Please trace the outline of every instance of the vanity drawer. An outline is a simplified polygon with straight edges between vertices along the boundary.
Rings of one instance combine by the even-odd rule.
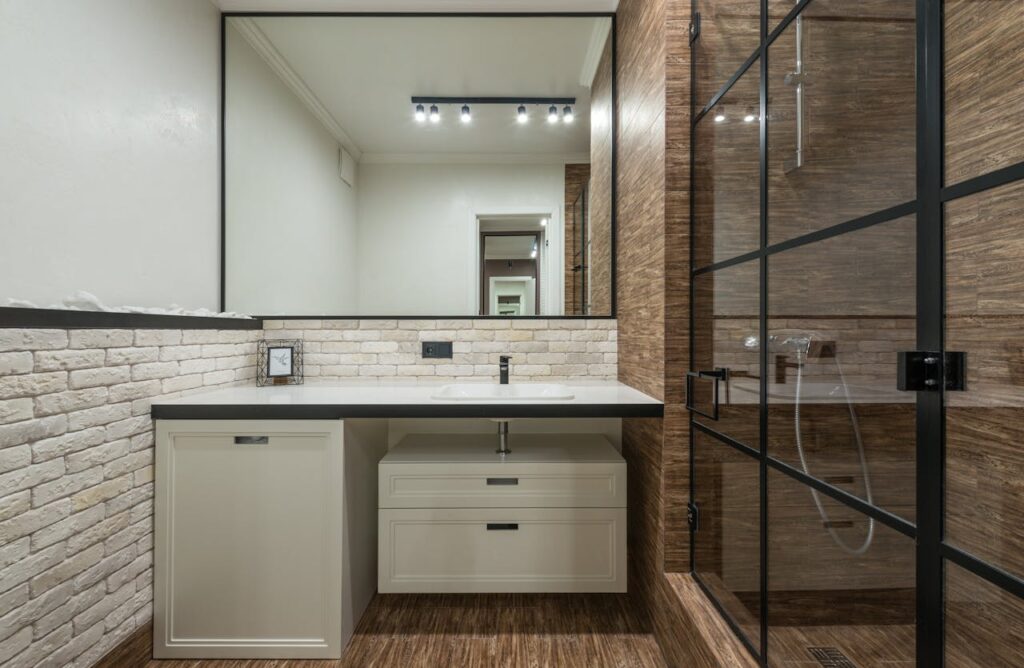
[[[379,468],[379,508],[423,508],[572,507],[621,508],[626,507],[626,475],[625,462],[518,464],[428,464],[418,463],[382,464]]]
[[[380,509],[379,514],[379,556],[378,591],[383,593],[578,592],[626,592],[626,510],[622,508],[593,509],[530,508],[526,509]]]

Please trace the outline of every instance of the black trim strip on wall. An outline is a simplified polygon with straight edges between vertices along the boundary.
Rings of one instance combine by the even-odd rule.
[[[154,404],[151,409],[152,419],[228,420],[243,419],[328,420],[362,418],[569,418],[664,417],[664,405],[660,403],[652,404],[472,404],[292,404],[284,405],[266,404]]]
[[[226,210],[226,27],[227,19],[234,17],[273,18],[327,18],[336,17],[359,18],[609,18],[611,22],[611,130],[612,134],[611,153],[610,278],[610,313],[606,315],[569,316],[563,315],[520,316],[516,319],[616,319],[618,311],[617,286],[618,277],[617,260],[618,226],[617,213],[618,140],[619,136],[618,101],[617,13],[612,12],[372,12],[227,11],[221,12],[220,79],[220,240],[221,252],[220,275],[220,310],[228,310],[226,299],[226,239],[227,235]],[[262,318],[279,320],[298,319],[348,320],[389,319],[411,320],[420,319],[438,319],[457,320],[482,318],[477,315],[411,316],[372,316],[340,314],[328,316],[257,316]]]
[[[516,316],[486,315],[363,315],[355,316],[297,315],[260,315],[255,317],[265,321],[280,320],[284,321],[295,320],[396,320],[404,321],[413,320],[510,320],[514,321],[525,320],[615,320],[615,316],[585,316],[581,315],[563,316]]]
[[[80,311],[57,309],[8,307],[0,307],[0,328],[58,328],[92,329],[101,328],[132,329],[209,329],[232,330],[258,330],[263,328],[263,320],[259,318],[250,319],[132,313]]]

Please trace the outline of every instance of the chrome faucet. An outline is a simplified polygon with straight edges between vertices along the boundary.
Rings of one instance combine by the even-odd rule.
[[[509,371],[511,356],[500,356],[499,370],[500,376],[500,384],[505,385],[509,384]]]

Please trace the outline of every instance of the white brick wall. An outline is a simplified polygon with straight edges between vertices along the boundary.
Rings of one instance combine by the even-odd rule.
[[[617,376],[617,333],[615,320],[524,320],[482,319],[477,320],[269,320],[264,323],[266,338],[303,339],[305,381],[311,383],[367,378],[432,381],[477,380],[498,377],[499,356],[508,354],[512,357],[511,378],[521,381],[554,381],[585,377],[613,381]],[[453,359],[421,359],[422,341],[453,341]]]
[[[151,400],[222,385],[251,383],[255,373],[255,341],[263,335],[260,331],[102,330],[0,330],[0,666],[90,666],[152,616],[153,438],[149,409]]]
[[[615,379],[617,366],[615,320],[583,320],[320,320],[312,321],[267,321],[265,331],[167,330],[69,330],[0,329],[0,665],[16,668],[38,665],[88,667],[152,616],[153,436],[149,414],[151,401],[225,385],[254,383],[256,341],[261,338],[303,338],[307,382],[360,378],[443,380],[497,378],[499,355],[511,354],[513,380]],[[453,360],[421,360],[421,341],[453,341]]]

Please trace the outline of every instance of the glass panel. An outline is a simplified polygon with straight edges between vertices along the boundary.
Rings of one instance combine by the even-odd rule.
[[[703,107],[738,70],[743,63],[757,50],[760,44],[760,2],[756,0],[696,0],[696,9],[701,15],[701,34],[695,45],[694,56],[697,70],[696,97],[698,108]]]
[[[770,666],[841,665],[815,662],[815,651],[836,650],[858,666],[913,666],[915,645],[915,541],[824,496],[781,473],[769,469],[768,489],[769,497],[769,634],[768,657]]]
[[[770,455],[880,507],[913,520],[915,513],[915,393],[897,391],[897,351],[914,349],[916,339],[915,248],[915,218],[906,217],[770,256],[769,261],[769,348],[768,385]]]
[[[869,20],[891,20],[896,19],[913,21],[915,17],[915,7],[914,2],[886,0],[858,0],[854,2],[847,0],[813,0],[803,12],[806,17],[826,18],[834,21],[850,19]],[[769,0],[769,33],[783,20],[800,0]]]
[[[753,448],[759,448],[759,357],[756,345],[749,346],[746,339],[759,333],[759,262],[753,261],[697,276],[694,281],[695,369],[707,371],[723,368],[728,369],[728,380],[719,384],[719,417],[718,421],[695,415],[697,421]],[[699,381],[693,384],[710,388],[712,383],[708,381]]]
[[[699,431],[695,431],[694,463],[696,484],[694,490],[694,498],[700,509],[700,530],[695,535],[694,555],[695,571],[755,647],[760,647],[760,523],[759,464],[757,460]]]
[[[1021,122],[1021,111],[1024,107],[1024,3],[1019,0],[947,0],[944,4],[945,28],[945,102],[946,183],[953,184],[1024,160],[1024,126]]]
[[[734,257],[757,249],[760,245],[759,130],[759,64],[754,64],[703,119],[696,128],[694,189],[695,205],[695,265],[700,267]]]
[[[804,12],[803,18],[790,24],[772,45],[769,61],[768,113],[769,243],[776,243],[915,199],[915,26],[912,19],[864,15],[860,9],[843,11],[836,16]],[[891,0],[890,4],[907,9],[913,17],[914,0]],[[861,5],[847,2],[834,8]]]
[[[946,562],[945,617],[945,643],[946,665],[961,668],[991,668],[997,666],[1024,666],[1024,601],[996,587],[950,562]]]
[[[1020,529],[1024,510],[1024,366],[1024,290],[1024,225],[1024,183],[1016,183],[948,203],[946,207],[946,350],[967,352],[967,390],[946,394],[946,535],[949,542],[1024,578],[1024,532]]]

